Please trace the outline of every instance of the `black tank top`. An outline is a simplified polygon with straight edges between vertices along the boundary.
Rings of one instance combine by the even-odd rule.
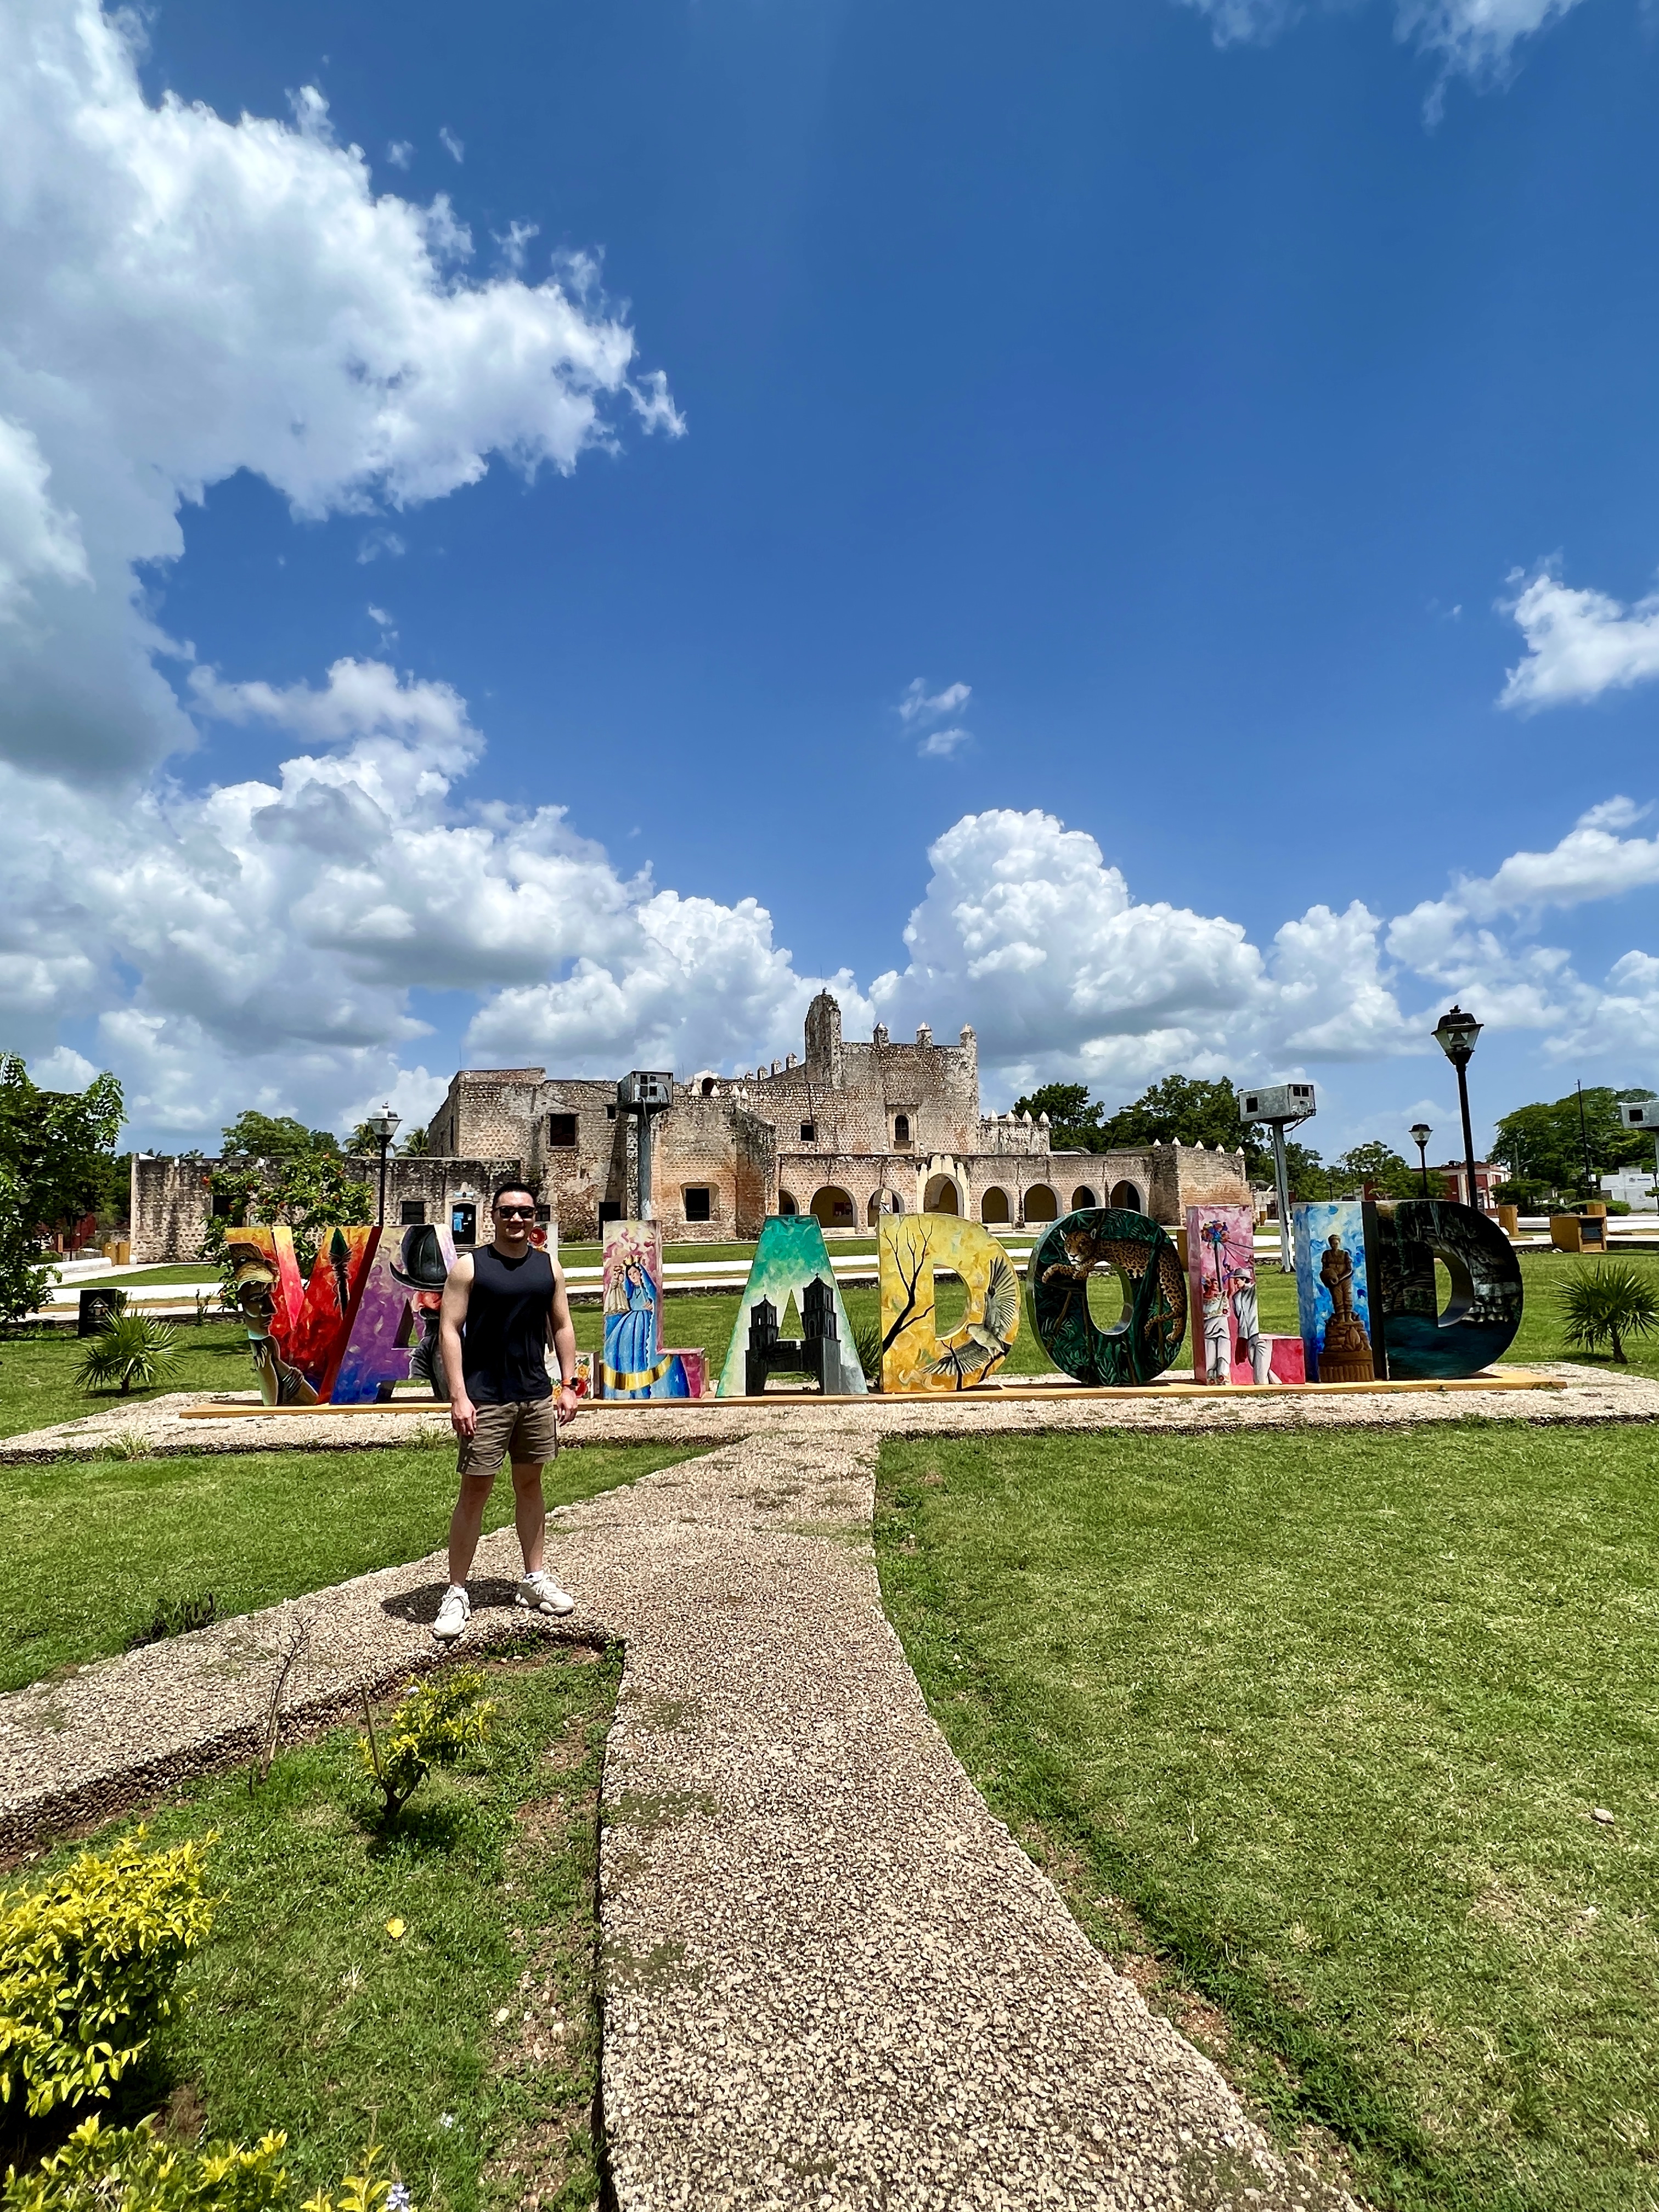
[[[553,1389],[545,1364],[547,1327],[555,1284],[553,1265],[547,1252],[533,1247],[520,1260],[506,1261],[489,1245],[473,1252],[473,1278],[463,1333],[463,1371],[468,1397],[476,1404],[507,1404],[548,1398]]]

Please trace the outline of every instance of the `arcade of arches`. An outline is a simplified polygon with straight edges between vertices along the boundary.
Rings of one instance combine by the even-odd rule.
[[[1091,1186],[1078,1185],[1064,1207],[1053,1187],[1040,1182],[1027,1188],[1022,1196],[993,1183],[980,1195],[979,1218],[996,1229],[1054,1222],[1062,1212],[1093,1208],[1101,1202]],[[824,1229],[851,1230],[858,1225],[858,1209],[853,1195],[842,1186],[828,1183],[814,1192],[808,1210]],[[924,1212],[958,1217],[964,1210],[960,1187],[954,1176],[940,1174],[931,1178],[924,1191]],[[887,1188],[872,1193],[864,1209],[864,1226],[876,1228],[884,1215],[901,1215],[906,1211],[901,1194]],[[1111,1188],[1107,1204],[1134,1212],[1143,1211],[1142,1194],[1134,1183],[1122,1180]],[[778,1212],[787,1218],[800,1211],[793,1192],[781,1190]]]

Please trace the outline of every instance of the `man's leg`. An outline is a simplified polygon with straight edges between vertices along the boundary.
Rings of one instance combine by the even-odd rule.
[[[545,1511],[542,1480],[543,1464],[557,1454],[559,1441],[556,1413],[550,1400],[529,1402],[519,1409],[509,1454],[514,1489],[515,1525],[523,1556],[524,1571],[516,1599],[519,1605],[538,1613],[559,1616],[574,1610],[574,1600],[548,1577],[544,1569]]]
[[[483,1517],[495,1479],[493,1474],[480,1475],[464,1474],[459,1478],[459,1489],[450,1526],[448,1546],[449,1579],[452,1586],[465,1584],[482,1532]],[[514,1468],[515,1490],[519,1470]]]
[[[545,1520],[541,1462],[512,1462],[515,1523],[526,1575],[536,1573],[543,1568]]]

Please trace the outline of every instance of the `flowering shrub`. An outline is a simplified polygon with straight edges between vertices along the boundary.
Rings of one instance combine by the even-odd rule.
[[[29,2115],[45,2114],[61,2104],[108,2096],[111,2085],[146,2049],[155,2022],[172,2009],[171,1989],[184,1959],[210,1932],[214,1904],[203,1894],[204,1847],[190,1842],[158,1854],[141,1848],[143,1829],[102,1856],[82,1852],[64,1872],[40,1888],[0,1891],[0,2108],[21,2102]]]
[[[494,1705],[482,1701],[484,1678],[475,1671],[447,1672],[413,1688],[394,1711],[383,1742],[366,1707],[368,1734],[360,1739],[361,1756],[385,1796],[385,1817],[390,1821],[410,1798],[434,1764],[449,1765],[488,1739]]]
[[[103,2130],[94,2116],[73,2132],[64,2148],[29,2172],[9,2171],[0,2186],[0,2212],[296,2212],[296,2189],[283,2161],[288,2138],[281,2132],[268,2134],[252,2147],[213,2141],[180,2148],[146,2124],[134,2129]],[[373,2172],[380,2154],[372,2148],[363,2159],[363,2172],[345,2177],[337,2192],[319,2191],[297,2207],[297,2212],[409,2212],[409,2191]]]

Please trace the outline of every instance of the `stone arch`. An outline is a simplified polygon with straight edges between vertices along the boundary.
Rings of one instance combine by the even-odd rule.
[[[866,1226],[878,1227],[885,1213],[890,1213],[894,1210],[890,1194],[881,1189],[872,1194],[866,1206]],[[888,1202],[884,1208],[884,1200]]]
[[[1087,1186],[1079,1186],[1071,1195],[1071,1210],[1075,1211],[1096,1208],[1097,1203],[1095,1193]]]
[[[701,1085],[701,1095],[705,1097],[711,1097],[715,1095],[716,1085],[715,1078],[709,1076],[703,1079]]]
[[[1024,1196],[1023,1206],[1024,1218],[1028,1223],[1051,1222],[1058,1218],[1059,1207],[1056,1195],[1051,1187],[1040,1183],[1028,1188]]]
[[[854,1228],[856,1224],[854,1203],[850,1194],[839,1186],[824,1185],[814,1194],[810,1209],[823,1228]]]
[[[1008,1225],[1012,1218],[1008,1194],[1001,1188],[994,1186],[984,1192],[981,1201],[981,1219],[988,1225]]]
[[[778,1211],[781,1217],[788,1218],[796,1216],[799,1212],[798,1203],[793,1194],[787,1190],[781,1190],[779,1194]]]
[[[954,1178],[940,1173],[929,1179],[924,1194],[922,1211],[958,1216],[963,1211],[961,1195]]]
[[[1124,1179],[1112,1187],[1109,1200],[1110,1207],[1138,1212],[1144,1212],[1141,1192],[1134,1183]]]

